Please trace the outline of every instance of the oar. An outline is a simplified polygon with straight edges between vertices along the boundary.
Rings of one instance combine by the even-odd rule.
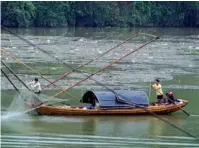
[[[188,116],[190,116],[190,114],[184,110],[179,106],[177,107],[182,111]],[[167,98],[174,104],[176,103],[168,97],[165,98]],[[156,90],[152,87],[154,90],[155,91],[156,91],[160,93],[160,91]],[[163,93],[162,95],[165,97],[166,95]]]
[[[184,129],[177,126],[173,123],[172,123],[168,120],[151,111],[149,110],[148,110],[142,106],[141,106],[138,104],[134,103],[131,101],[132,102],[127,102],[132,105],[136,105],[137,107],[142,109],[146,111],[157,118],[168,124],[182,132],[197,140],[198,140],[198,138],[185,130]]]
[[[149,110],[142,106],[138,104],[131,101],[126,102],[133,106],[137,106],[137,107],[142,109],[154,116],[159,119],[175,128],[184,133],[190,136],[191,137],[192,137],[198,140],[199,139],[195,136],[191,134],[185,130],[177,126],[166,119]],[[117,96],[119,96],[127,100],[129,99],[126,99],[126,97],[116,92],[112,89],[107,86],[104,85],[105,88],[113,93]]]
[[[135,106],[144,110],[150,114],[154,116],[159,119],[175,128],[184,133],[190,136],[191,137],[196,138],[194,139],[198,139],[197,137],[191,134],[185,130],[177,126],[166,119],[160,116],[144,107],[138,104],[131,101],[126,102],[133,106]],[[112,89],[105,85],[102,86],[104,87],[108,90],[113,93],[117,96],[119,96],[127,100],[128,100],[126,97],[121,94],[118,93]],[[101,86],[101,83],[100,84]]]
[[[41,74],[26,64],[19,59],[16,58],[10,55],[9,53],[5,52],[5,49],[4,51],[1,47],[0,50],[0,51],[4,53],[6,56],[10,57],[15,60],[17,60],[15,61],[23,65],[32,71],[36,73],[44,79],[52,84],[58,88],[62,90],[63,90],[63,88],[55,84],[52,83],[54,82],[52,82],[46,78]],[[69,93],[67,92],[68,95],[76,99],[76,97],[75,97]]]
[[[92,59],[89,61],[75,68],[72,68],[74,69],[70,71],[63,74],[56,80],[52,82],[52,83],[45,86],[42,88],[48,87],[52,84],[56,83],[57,82],[67,76],[74,72],[74,71],[83,67],[89,64],[94,61],[98,60],[100,58],[114,49],[120,46],[128,41],[133,38],[137,36],[139,34],[136,34],[132,35],[132,36],[121,43],[117,45],[112,48],[101,54],[97,57],[93,59]]]
[[[126,54],[120,58],[107,65],[103,67],[99,70],[90,75],[83,79],[79,81],[73,85],[65,89],[63,90],[65,91],[61,91],[54,95],[53,97],[55,97],[61,94],[62,93],[63,93],[74,87],[79,84],[90,78],[94,75],[95,75],[100,72],[108,68],[114,64],[118,63],[118,62],[127,57],[135,52],[136,52],[145,46],[154,41],[158,39],[158,37],[157,37],[153,39],[151,39],[151,40],[147,42],[143,45],[137,48]],[[95,79],[91,79],[93,80],[97,83],[101,85],[102,86],[104,85],[102,84],[96,80]]]
[[[149,87],[149,94],[148,95],[150,100],[151,92],[151,82],[150,80]]]
[[[14,84],[3,70],[2,68],[1,71],[7,79],[15,89],[20,95],[20,92]]]

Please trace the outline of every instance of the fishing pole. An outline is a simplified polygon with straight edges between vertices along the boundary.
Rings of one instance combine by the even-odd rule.
[[[5,53],[5,49],[4,51],[1,47],[0,50],[1,51],[7,56],[13,58],[11,59],[17,60],[15,61],[23,65],[32,71],[36,73],[44,79],[49,82],[52,83],[51,81],[46,78],[41,74],[26,64],[19,59],[17,59],[17,58],[12,56],[6,52]],[[53,84],[53,85],[62,90],[63,90],[63,88],[55,84]],[[69,93],[67,92],[68,95],[71,96],[71,97],[76,99],[76,97],[75,97]]]
[[[62,93],[63,93],[74,87],[79,84],[90,78],[91,79],[99,84],[101,84],[102,87],[104,85],[102,84],[96,80],[92,78],[91,77],[96,74],[108,68],[114,64],[118,63],[120,61],[130,55],[139,50],[150,43],[158,39],[157,37],[153,39],[152,39],[146,43],[139,47],[134,50],[133,50],[130,52],[126,54],[120,58],[107,65],[103,67],[97,71],[91,74],[85,78],[79,81],[73,85],[65,89],[63,90],[65,91],[61,91],[54,95],[53,97],[55,97],[61,94]]]
[[[148,95],[150,99],[151,93],[151,82],[150,80],[149,89],[149,93],[148,91],[149,94]]]
[[[16,77],[29,91],[31,91],[27,85],[13,72],[1,59],[2,64]]]
[[[19,35],[18,35],[7,28],[3,26],[0,26],[10,33],[24,41],[36,48],[43,52],[44,53],[55,59],[59,62],[62,61],[60,59],[55,56],[52,55],[38,46],[36,45],[24,38]],[[70,68],[72,67],[68,64],[64,62],[61,63],[65,65],[68,67],[71,67],[69,68],[74,70],[72,71],[78,71],[73,68]],[[77,70],[83,72],[88,73],[88,72],[81,70]]]
[[[98,60],[100,58],[114,49],[120,46],[130,40],[140,34],[137,33],[135,34],[134,34],[130,37],[121,43],[115,46],[101,54],[97,57],[93,59],[92,59],[89,61],[75,68],[73,68],[73,70],[69,71],[70,72],[65,73],[62,75],[56,80],[52,82],[53,84],[67,76],[74,72],[74,70],[75,69],[76,70],[81,68],[89,64],[94,61]],[[49,84],[45,86],[42,88],[48,87],[52,84]]]
[[[140,34],[149,36],[154,37],[158,37],[156,36],[151,34],[143,33],[138,33]]]
[[[170,123],[170,122],[161,117],[154,113],[150,112],[148,113],[150,113],[159,119],[170,125],[179,130],[185,133],[190,136],[196,138],[194,139],[198,139],[196,137],[191,134],[190,134],[187,132],[181,129],[175,125]],[[14,35],[20,38],[26,42],[28,43],[30,42],[25,39],[21,37],[7,29],[7,30],[13,34]],[[105,88],[109,88],[108,87],[97,81],[94,81],[97,83],[105,87]],[[60,60],[58,58],[54,57],[48,53],[47,52],[43,52],[49,55],[54,58]],[[36,108],[30,110],[34,110],[40,108],[40,106],[39,106]],[[35,47],[37,46],[33,44],[34,48]],[[154,39],[158,39],[158,37],[157,37]],[[111,90],[113,91],[114,90],[110,89]],[[31,44],[32,46],[32,43]]]
[[[16,36],[22,40],[28,43],[34,47],[38,49],[44,53],[55,59],[60,62],[60,59],[52,55],[46,51],[42,49],[38,46],[32,43],[26,39],[22,37],[19,35],[18,35],[5,27],[2,26],[3,28],[12,34]],[[70,68],[71,69],[73,70],[71,71],[76,71],[81,73],[84,72],[86,72],[81,70],[75,69],[71,66],[68,64],[64,62],[63,63],[63,64]],[[92,76],[93,75],[92,73],[89,77],[82,81],[82,82],[86,80]],[[146,45],[142,46],[141,47],[141,48],[145,46],[151,42],[147,43]],[[82,83],[81,82],[79,83],[78,81],[75,86],[78,84]],[[158,39],[157,35],[155,39],[155,40]],[[73,87],[69,87],[69,89],[71,88]],[[151,43],[153,41],[152,39]],[[126,57],[125,55],[124,59]],[[134,52],[130,53],[131,54]],[[109,67],[112,65],[108,66]],[[102,71],[101,69],[100,71]],[[63,92],[65,92],[64,90]]]
[[[60,62],[61,60],[55,56],[52,55],[46,51],[42,49],[38,46],[37,46],[26,39],[22,37],[19,35],[18,35],[5,27],[2,26],[3,28],[12,34],[16,36],[22,40],[28,43],[34,47],[38,49],[44,53],[55,59]],[[81,72],[79,73],[86,72],[81,70],[75,69],[71,66],[68,64],[64,62],[62,63],[74,71]],[[92,73],[89,77],[82,81],[82,82],[86,80],[92,76],[93,75]],[[141,47],[141,48],[145,46],[151,42],[147,43],[146,45],[142,46]],[[158,39],[157,35],[155,39],[155,40]],[[78,82],[75,86],[78,84],[82,83],[80,82],[81,83]],[[152,39],[151,43],[153,41]],[[125,55],[124,59],[126,57]],[[130,53],[131,54],[134,52]],[[94,78],[93,80],[95,81]],[[72,88],[71,86],[70,88]]]
[[[31,91],[30,89],[17,75],[4,63],[1,59],[2,64],[16,77],[29,91],[33,93],[32,89]],[[39,97],[35,94],[37,97],[38,99]],[[40,99],[39,101],[41,102]]]
[[[2,68],[1,71],[7,79],[15,89],[20,95],[20,92],[14,84],[3,70]]]

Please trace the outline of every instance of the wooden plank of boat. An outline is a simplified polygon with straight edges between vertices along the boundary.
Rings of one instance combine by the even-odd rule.
[[[40,106],[37,110],[40,115],[59,115],[63,116],[72,115],[83,115],[81,116],[90,115],[145,115],[150,114],[150,112],[157,114],[167,114],[180,110],[180,109],[188,104],[188,101],[180,99],[179,98],[180,102],[179,103],[173,104],[167,104],[169,105],[164,104],[156,106],[157,105],[150,105],[144,109],[142,108],[117,109],[109,109],[111,108],[103,109],[85,109],[84,107],[62,106],[54,106],[44,105]]]

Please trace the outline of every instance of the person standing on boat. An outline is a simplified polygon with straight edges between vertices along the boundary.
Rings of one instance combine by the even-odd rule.
[[[38,82],[38,78],[35,78],[35,80],[31,82],[28,83],[28,86],[32,87],[30,88],[33,89],[35,94],[40,94],[41,92],[41,86],[39,80]]]
[[[32,100],[29,102],[25,101],[25,102],[29,107],[33,108],[38,106],[44,103],[42,101],[41,102],[38,96],[37,95],[39,95],[41,92],[41,86],[39,80],[38,82],[38,78],[35,78],[34,81],[28,83],[27,85],[32,88],[30,89],[33,90],[36,95],[35,95],[32,96]]]
[[[158,101],[156,102],[161,103],[163,102],[163,94],[162,87],[158,78],[157,80],[156,78],[155,82],[156,83],[152,85],[152,88],[156,91],[157,99]]]

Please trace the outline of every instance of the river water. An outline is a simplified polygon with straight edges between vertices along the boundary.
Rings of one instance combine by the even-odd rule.
[[[53,29],[34,28],[30,29],[10,29],[30,41],[60,60],[61,61],[57,61],[18,38],[2,30],[1,39],[1,45],[3,49],[24,62],[43,73],[48,79],[53,80],[65,71],[69,70],[63,66],[62,61],[74,66],[84,63],[98,56],[109,49],[117,45],[135,33],[140,31],[144,33],[148,33],[157,35],[161,38],[156,41],[124,59],[119,63],[111,67],[107,70],[93,77],[97,80],[113,89],[134,89],[143,90],[150,95],[150,101],[155,101],[155,95],[153,91],[149,93],[149,84],[156,78],[160,78],[164,92],[169,91],[173,91],[176,96],[188,100],[189,104],[184,109],[192,115],[188,117],[181,111],[169,115],[161,116],[165,119],[199,138],[199,108],[198,110],[199,99],[199,29],[195,28],[59,28]],[[17,95],[5,77],[2,74],[1,79],[1,147],[55,147],[59,148],[66,147],[115,147],[157,148],[176,147],[182,148],[199,147],[199,141],[198,141],[157,118],[152,116],[120,116],[80,117],[63,117],[41,116],[17,113],[10,116],[3,115],[6,111],[13,100]],[[91,69],[97,70],[126,54],[150,39],[152,37],[140,36],[118,47],[118,48],[90,64],[85,70]],[[79,99],[70,99],[68,104],[79,104],[80,96],[87,90],[101,90],[106,89],[91,80],[87,80],[80,85],[76,86],[73,90]],[[26,82],[37,76],[34,74],[27,74],[27,69],[22,68],[23,66],[15,63],[14,59],[1,55],[2,60],[14,69],[18,76]],[[73,73],[67,78],[56,84],[66,88],[86,76],[82,74],[78,73]],[[9,76],[19,89],[23,86],[10,73]],[[52,86],[43,92],[47,94],[57,89]],[[48,84],[45,80],[40,79],[42,85]]]

